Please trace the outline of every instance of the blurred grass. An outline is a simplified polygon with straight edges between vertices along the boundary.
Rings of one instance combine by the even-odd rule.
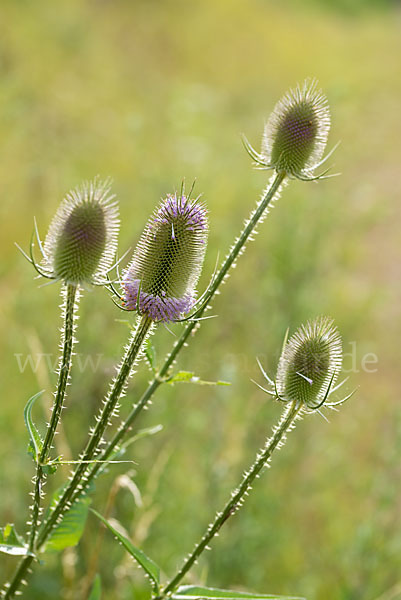
[[[211,210],[211,233],[203,286],[213,268],[218,251],[223,255],[266,182],[266,173],[253,171],[238,137],[242,131],[257,146],[265,119],[282,92],[308,75],[316,76],[329,97],[333,118],[331,144],[343,140],[334,158],[341,177],[314,185],[293,182],[286,190],[213,305],[218,318],[203,325],[189,349],[180,356],[179,367],[193,370],[205,379],[229,379],[231,388],[163,387],[155,397],[152,409],[141,418],[141,427],[163,422],[164,432],[136,444],[131,453],[137,463],[135,481],[148,498],[145,508],[137,508],[126,489],[119,492],[114,513],[170,575],[225,498],[277,419],[279,410],[249,380],[259,377],[255,357],[260,355],[269,371],[273,371],[285,329],[317,314],[332,314],[343,333],[346,353],[356,341],[356,364],[347,356],[346,369],[354,368],[348,388],[359,387],[356,397],[327,423],[315,417],[302,423],[256,487],[242,513],[230,523],[192,574],[193,580],[221,587],[238,587],[266,593],[290,593],[323,600],[375,599],[398,584],[401,564],[400,474],[401,426],[400,407],[400,246],[399,239],[400,89],[400,11],[394,3],[331,3],[326,11],[321,3],[222,0],[218,2],[69,0],[56,3],[2,0],[0,28],[0,128],[1,310],[0,325],[2,400],[0,414],[0,522],[14,521],[23,531],[32,465],[27,455],[22,410],[28,397],[44,386],[50,394],[55,377],[42,365],[39,379],[28,369],[20,375],[15,353],[57,351],[59,286],[39,289],[28,266],[14,248],[14,240],[27,247],[35,214],[42,234],[64,193],[85,178],[112,175],[122,214],[121,250],[133,246],[150,211],[161,196],[194,177]],[[64,423],[72,454],[77,455],[128,332],[105,292],[85,293],[81,306],[79,353],[101,356],[101,369],[95,373],[74,371]],[[62,568],[53,557],[34,576],[29,599],[80,598],[80,578],[86,574],[98,524],[91,520],[79,551],[66,552]],[[107,600],[139,598],[146,588],[141,575],[107,534],[100,549],[100,567]],[[99,482],[95,505],[101,512],[114,478],[126,469],[116,466]],[[149,378],[145,371],[136,377],[122,409],[123,414]],[[172,336],[161,327],[154,339],[160,359],[171,344]],[[361,368],[366,353],[378,355],[377,371],[370,374]],[[0,572],[10,572],[15,562],[2,559]]]

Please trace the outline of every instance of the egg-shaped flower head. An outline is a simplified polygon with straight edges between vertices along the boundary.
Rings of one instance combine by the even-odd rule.
[[[301,326],[288,340],[285,344],[278,365],[275,388],[278,398],[287,401],[298,402],[306,408],[315,409],[325,402],[333,389],[334,384],[341,369],[342,361],[342,345],[340,335],[332,320],[326,317],[320,317]]]
[[[201,271],[206,249],[208,230],[207,210],[203,202],[198,199],[191,199],[183,194],[176,193],[163,199],[150,218],[142,234],[129,265],[123,275],[122,283],[123,291],[123,305],[126,310],[135,310],[156,322],[162,321],[167,322],[178,320],[192,308],[196,299],[196,287]]]
[[[82,285],[97,285],[107,283],[106,276],[112,265],[116,252],[119,227],[118,208],[110,189],[109,181],[101,182],[97,178],[69,192],[59,208],[51,223],[44,243],[42,267],[43,274],[49,278],[61,280],[69,284]]]
[[[264,129],[261,152],[257,153],[246,140],[245,144],[247,149],[259,167],[285,173],[289,177],[307,180],[318,179],[325,175],[326,171],[315,177],[314,172],[331,154],[322,159],[330,128],[330,116],[328,102],[323,93],[318,89],[316,80],[306,80],[304,84],[288,91],[276,105]]]

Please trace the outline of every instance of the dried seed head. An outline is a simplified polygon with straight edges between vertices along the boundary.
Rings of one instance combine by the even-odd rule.
[[[326,146],[330,125],[330,118],[329,109],[326,97],[317,88],[316,79],[311,82],[307,81],[301,86],[289,91],[276,105],[265,127],[262,143],[261,158],[266,165],[279,171],[283,171],[293,177],[310,177],[322,158]]]
[[[181,315],[189,311],[195,301],[195,287],[200,275],[206,249],[208,229],[207,211],[203,203],[198,200],[191,200],[184,195],[167,195],[151,216],[139,241],[130,264],[124,273],[123,282],[123,302],[126,309],[137,310],[141,314],[147,314],[155,321],[171,321],[179,319]]]
[[[285,345],[279,361],[276,380],[277,392],[279,396],[286,400],[293,401],[298,401],[306,406],[312,408],[321,402],[338,377],[342,362],[342,347],[340,335],[332,320],[325,317],[321,317],[300,327],[290,338]]]
[[[110,186],[108,181],[101,182],[97,179],[69,192],[60,206],[50,226],[44,245],[44,269],[54,278],[63,280],[68,283],[81,284],[97,284],[106,282],[105,276],[112,264],[117,248],[117,240],[119,228],[118,210],[117,205],[113,200],[114,196],[110,195]]]

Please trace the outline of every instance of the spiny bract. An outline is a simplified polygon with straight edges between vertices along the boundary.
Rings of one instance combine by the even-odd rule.
[[[119,228],[119,224],[117,203],[112,201],[114,197],[110,193],[109,181],[101,182],[96,178],[94,181],[85,183],[80,187],[69,192],[59,208],[51,223],[44,245],[44,260],[43,267],[47,276],[77,285],[94,284],[106,283],[106,275],[112,264],[117,248],[117,240]]]
[[[179,319],[181,315],[187,313],[195,302],[195,288],[200,275],[205,254],[208,230],[207,211],[204,204],[197,199],[192,200],[184,195],[169,195],[162,201],[149,220],[136,248],[131,262],[123,275],[123,306],[129,310],[137,310],[141,314],[147,314],[152,320],[169,322]]]
[[[277,394],[286,401],[298,401],[307,407],[312,408],[321,402],[324,397],[328,394],[339,374],[342,362],[342,345],[340,335],[332,320],[326,317],[320,317],[300,327],[289,339],[285,345],[279,361],[276,380]]]

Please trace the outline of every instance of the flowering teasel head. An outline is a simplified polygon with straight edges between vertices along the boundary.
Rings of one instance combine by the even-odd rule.
[[[342,347],[340,335],[332,320],[325,318],[319,318],[302,326],[289,338],[284,347],[278,366],[276,380],[278,395],[290,401],[297,400],[306,406],[312,406],[320,403],[325,396],[327,391],[335,382],[341,369],[342,361]]]
[[[315,169],[324,163],[332,153],[334,149],[324,158],[323,157],[330,128],[330,114],[327,100],[321,91],[317,89],[317,80],[306,80],[303,85],[290,90],[276,105],[264,129],[261,152],[256,152],[245,138],[245,147],[259,168],[270,169],[284,173],[289,177],[305,180],[315,180],[324,177],[328,170],[318,175],[314,174]]]
[[[323,405],[331,407],[345,402],[352,394],[338,402],[327,402],[329,396],[341,386],[335,384],[342,366],[342,344],[339,332],[333,321],[326,317],[320,317],[303,325],[289,338],[285,340],[281,356],[279,360],[275,382],[271,380],[259,364],[263,374],[271,386],[271,390],[262,389],[280,401],[296,403],[304,410],[317,410]]]
[[[208,230],[207,209],[201,201],[177,193],[164,198],[151,216],[139,241],[130,263],[123,275],[122,284],[123,290],[122,303],[125,310],[137,310],[140,315],[148,315],[155,322],[161,321],[168,322],[178,320],[194,306],[196,298],[196,287],[201,271],[206,249]]]
[[[101,285],[107,283],[107,274],[112,267],[116,251],[119,228],[118,208],[113,195],[110,194],[110,186],[108,181],[102,182],[96,178],[91,182],[86,182],[81,186],[69,192],[56,213],[51,223],[43,247],[40,241],[37,229],[36,234],[38,244],[43,257],[41,264],[37,264],[33,256],[33,240],[31,244],[31,252],[28,258],[40,275],[52,280],[61,280],[68,284],[79,285]]]

